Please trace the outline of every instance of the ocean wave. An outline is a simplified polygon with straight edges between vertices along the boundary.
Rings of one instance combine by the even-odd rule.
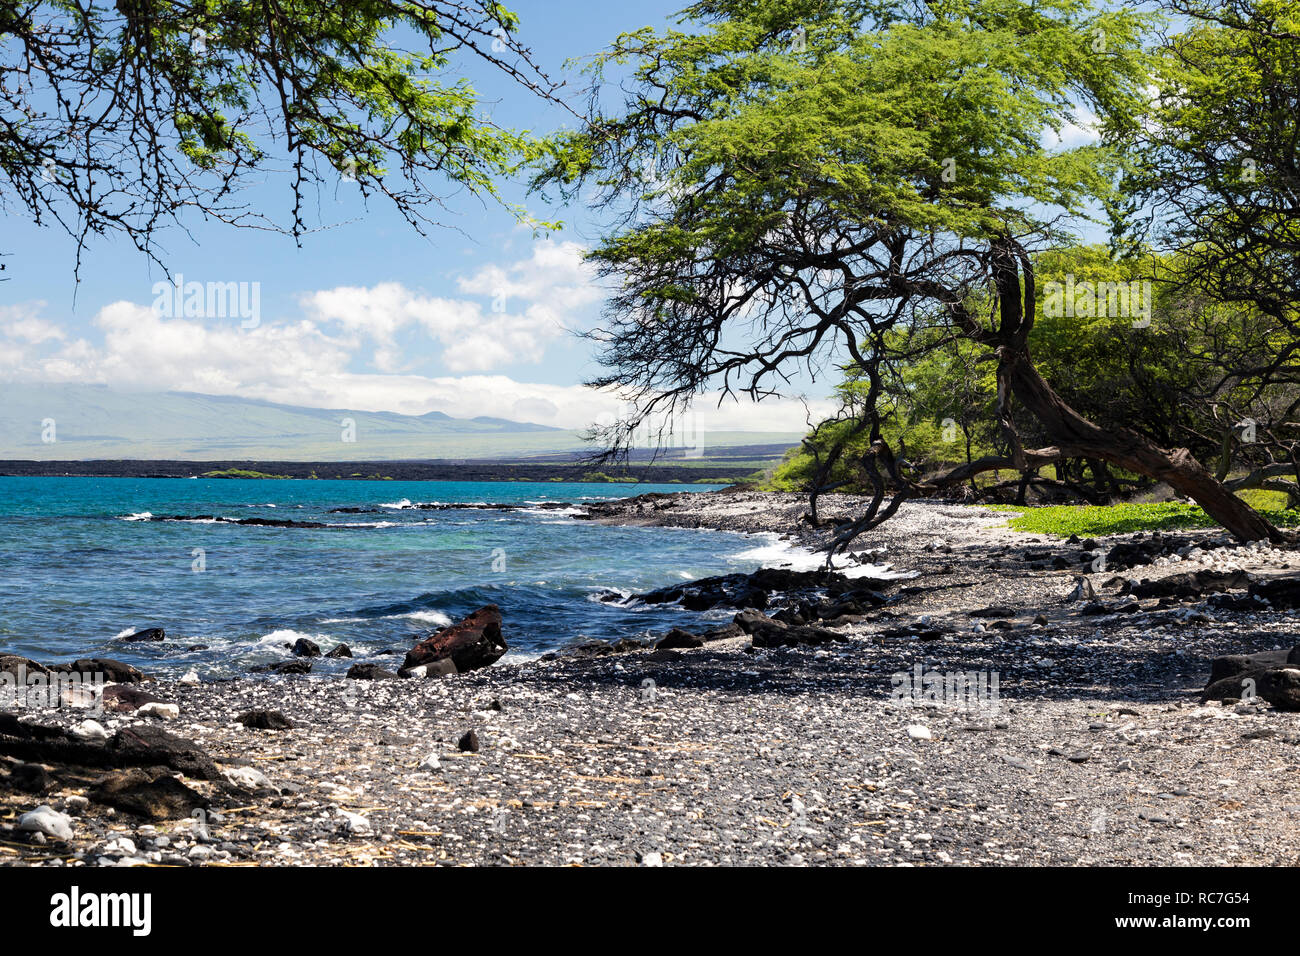
[[[287,644],[291,646],[299,639],[307,639],[317,643],[323,640],[329,642],[333,639],[328,636],[318,633],[308,633],[289,628],[283,628],[274,630],[260,637],[253,643],[253,647],[270,647],[289,650],[283,646]]]
[[[817,570],[825,566],[825,554],[790,544],[772,532],[762,532],[754,536],[767,539],[765,544],[730,555],[729,561],[757,561],[763,567],[788,569],[798,571]],[[890,563],[872,564],[855,564],[840,566],[832,565],[832,569],[848,578],[868,577],[886,579],[904,579],[916,576],[919,572],[897,570]]]
[[[368,623],[375,621],[404,619],[417,621],[443,627],[449,626],[453,621],[448,615],[440,611],[432,610],[420,610],[415,611],[384,615],[361,617],[349,617],[325,619],[320,621],[321,625],[336,624]]]

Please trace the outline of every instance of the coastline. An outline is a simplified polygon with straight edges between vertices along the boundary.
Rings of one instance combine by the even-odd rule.
[[[1235,568],[1254,580],[1296,573],[1300,552],[1231,546],[1218,531],[1115,536],[1092,547],[1010,531],[1003,512],[918,501],[854,545],[861,565],[887,564],[912,576],[881,582],[885,603],[829,621],[799,610],[806,595],[781,607],[806,622],[775,625],[823,634],[817,643],[763,646],[749,633],[670,650],[607,648],[493,666],[438,680],[364,680],[272,675],[196,685],[168,676],[140,687],[180,711],[175,720],[111,712],[98,719],[109,734],[144,725],[193,742],[220,770],[214,780],[182,775],[181,784],[208,804],[199,825],[188,813],[155,822],[84,798],[105,772],[49,765],[53,788],[39,795],[13,787],[13,759],[0,798],[0,863],[231,865],[277,864],[892,865],[1288,864],[1300,857],[1299,806],[1287,783],[1300,742],[1300,717],[1265,703],[1201,703],[1200,692],[1215,656],[1294,645],[1287,614],[1220,607],[1205,593],[1179,595],[1172,584],[1191,571]],[[797,549],[817,546],[821,533],[799,525],[803,496],[726,491],[638,498],[585,506],[590,520],[763,533]],[[913,699],[918,673],[984,675],[997,700]],[[40,803],[70,815],[74,839],[31,844],[13,823]],[[279,710],[295,726],[290,730],[252,730],[235,719],[252,710]],[[28,724],[72,728],[86,715],[64,708],[22,715]],[[1091,573],[1098,552],[1131,554],[1152,561]],[[1169,595],[1136,597],[1115,580],[1171,583]],[[828,495],[823,515],[849,514],[857,499]],[[1081,573],[1094,583],[1097,601],[1069,599]]]
[[[755,466],[730,464],[725,458],[693,465],[648,461],[616,466],[591,464],[571,459],[556,461],[541,460],[512,462],[490,459],[459,459],[416,461],[371,460],[350,462],[227,459],[211,460],[13,460],[0,460],[0,477],[168,478],[230,478],[235,471],[245,473],[236,477],[268,480],[467,481],[591,481],[595,483],[626,484],[637,482],[652,483],[715,484],[709,478],[739,481],[752,476]]]

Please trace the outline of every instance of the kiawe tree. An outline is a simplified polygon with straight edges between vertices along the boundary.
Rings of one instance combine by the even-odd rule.
[[[459,59],[477,58],[542,98],[554,99],[556,89],[515,36],[517,17],[494,0],[380,0],[248,2],[244,0],[119,0],[114,4],[53,0],[0,0],[0,209],[64,227],[77,241],[78,264],[86,241],[97,236],[122,237],[157,259],[161,229],[203,218],[300,235],[308,229],[312,190],[346,181],[364,194],[385,196],[418,231],[438,220],[448,196],[459,191],[496,199],[498,178],[532,150],[532,137],[494,125],[469,82],[454,73]],[[265,192],[252,199],[249,190],[266,181],[288,187],[287,215],[275,215]]]
[[[1119,222],[1125,237],[1176,251],[1165,278],[1190,298],[1202,299],[1246,324],[1242,334],[1217,346],[1211,359],[1222,387],[1237,394],[1220,403],[1232,422],[1248,406],[1245,432],[1251,437],[1235,449],[1250,461],[1252,472],[1229,486],[1273,488],[1300,499],[1300,6],[1293,0],[1165,0],[1187,25],[1162,46],[1157,72],[1159,94],[1131,147],[1125,187],[1132,196],[1133,210]]]
[[[591,65],[598,84],[617,71],[625,98],[607,111],[597,98],[585,128],[561,137],[534,185],[567,197],[592,189],[614,222],[590,258],[615,290],[596,338],[607,372],[591,384],[619,390],[635,409],[609,439],[613,451],[652,416],[675,416],[708,387],[758,400],[780,393],[794,368],[851,367],[857,388],[854,439],[868,438],[861,465],[875,491],[863,514],[833,537],[831,552],[893,515],[904,500],[959,482],[987,468],[1025,468],[1066,457],[1097,459],[1170,484],[1243,539],[1281,539],[1278,530],[1230,492],[1184,449],[1161,447],[1129,428],[1101,428],[1068,406],[1036,369],[1028,345],[1039,294],[1033,251],[1069,238],[1064,228],[1091,210],[1118,210],[1119,144],[1135,132],[1146,98],[1150,62],[1141,40],[1150,24],[1146,15],[1078,0],[885,0],[705,0],[684,10],[678,30],[627,33]],[[940,348],[955,338],[977,345],[996,366],[998,421],[1010,454],[967,464],[922,482],[882,433],[881,384],[901,342]],[[1011,414],[1016,401],[1053,444],[1023,448]],[[1061,138],[1095,114],[1099,140],[1071,148]]]

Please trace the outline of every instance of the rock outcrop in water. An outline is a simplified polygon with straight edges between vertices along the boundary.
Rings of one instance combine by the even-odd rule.
[[[423,639],[408,652],[402,668],[402,673],[448,659],[454,663],[457,671],[462,672],[490,666],[506,652],[507,645],[502,633],[502,616],[498,605],[488,605],[477,610],[461,621],[444,628]]]

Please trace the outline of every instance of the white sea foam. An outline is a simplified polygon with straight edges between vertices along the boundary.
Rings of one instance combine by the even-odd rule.
[[[766,539],[764,544],[732,555],[730,561],[757,561],[764,567],[788,569],[798,571],[817,570],[825,565],[825,555],[808,549],[792,545],[780,539],[779,535],[771,532],[764,532],[753,535],[758,538]],[[833,569],[849,578],[865,577],[897,579],[914,577],[918,572],[897,570],[890,564],[855,564],[833,565]]]
[[[144,511],[144,512],[136,513],[126,516],[122,516],[121,520],[130,521],[146,521],[153,518],[152,512]]]
[[[443,612],[432,610],[425,610],[421,611],[417,611],[406,614],[394,615],[394,617],[410,619],[441,626],[449,626],[452,622],[451,618]]]
[[[413,507],[412,503],[408,498],[404,498],[397,502],[387,503],[381,503],[378,507],[397,509],[405,509]]]
[[[442,627],[449,626],[452,622],[451,618],[443,612],[435,610],[420,610],[416,611],[377,617],[355,617],[324,619],[318,623],[323,624],[366,623],[379,620],[391,620],[404,619],[417,621]]]
[[[254,644],[260,646],[277,647],[283,649],[284,644],[292,645],[299,639],[304,638],[317,642],[331,640],[327,635],[307,633],[288,628],[275,630],[259,638]]]

